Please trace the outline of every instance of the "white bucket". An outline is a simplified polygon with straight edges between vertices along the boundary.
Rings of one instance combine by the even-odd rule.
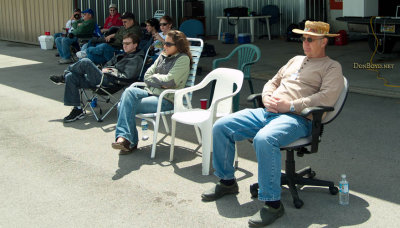
[[[38,38],[38,39],[40,43],[41,49],[48,50],[53,49],[54,42],[54,38],[53,36],[43,35],[39,37]]]

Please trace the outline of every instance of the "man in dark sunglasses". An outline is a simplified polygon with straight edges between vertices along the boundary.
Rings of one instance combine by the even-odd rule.
[[[252,139],[258,162],[258,181],[259,187],[258,198],[266,204],[248,221],[250,227],[256,227],[265,226],[272,223],[284,214],[284,208],[281,202],[281,157],[280,146],[289,144],[301,138],[311,135],[311,121],[298,115],[303,109],[313,106],[334,106],[344,86],[344,79],[341,66],[338,62],[331,59],[326,55],[325,50],[328,43],[328,38],[339,34],[329,34],[329,24],[321,22],[306,21],[304,30],[294,29],[293,32],[304,35],[301,39],[305,56],[298,55],[289,60],[287,64],[281,68],[275,76],[265,84],[262,94],[262,100],[265,107],[256,109],[245,109],[222,118],[216,121],[213,127],[213,161],[214,173],[220,180],[217,185],[202,194],[202,201],[214,201],[225,195],[239,193],[239,188],[234,175],[235,142],[247,139]]]

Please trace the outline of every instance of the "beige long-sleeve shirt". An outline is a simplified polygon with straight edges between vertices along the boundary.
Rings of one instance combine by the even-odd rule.
[[[293,101],[295,109],[295,113],[299,114],[304,108],[315,106],[333,106],[337,100],[344,86],[344,80],[341,66],[338,62],[333,60],[328,57],[316,58],[309,58],[305,56],[297,56],[288,61],[288,63],[282,67],[274,77],[266,83],[263,89],[262,97],[268,96],[272,96]]]

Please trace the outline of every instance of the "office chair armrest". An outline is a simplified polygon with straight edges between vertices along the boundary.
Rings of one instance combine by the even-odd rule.
[[[258,93],[256,94],[252,94],[247,97],[247,102],[249,102],[253,103],[254,101],[255,100],[256,100],[259,107],[264,107],[264,105],[262,101],[262,93]]]
[[[325,112],[333,111],[335,107],[323,106],[318,106],[314,107],[309,107],[302,110],[301,115],[305,118],[306,118],[310,115],[312,115],[312,130],[311,134],[312,138],[311,147],[310,153],[314,153],[318,151],[318,145],[320,141],[320,137],[322,133],[323,129],[322,121],[322,117]]]
[[[304,117],[306,117],[310,115],[311,114],[313,115],[313,119],[314,119],[314,115],[322,117],[323,113],[334,110],[334,108],[329,106],[317,106],[315,107],[309,107],[302,110],[301,115]]]

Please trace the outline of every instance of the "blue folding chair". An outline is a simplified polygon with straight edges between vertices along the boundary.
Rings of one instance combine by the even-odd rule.
[[[190,19],[185,21],[180,25],[179,30],[183,32],[187,37],[194,38],[200,38],[204,37],[204,28],[202,22],[198,20],[194,19]]]

